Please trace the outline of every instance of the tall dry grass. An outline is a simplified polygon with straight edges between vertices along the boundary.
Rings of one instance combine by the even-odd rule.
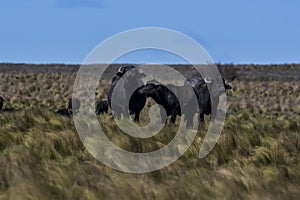
[[[233,113],[226,119],[223,132],[217,144],[207,157],[199,160],[198,153],[207,129],[209,118],[206,118],[206,125],[200,129],[192,145],[181,158],[169,166],[154,172],[142,174],[129,174],[116,171],[107,167],[92,157],[82,144],[71,119],[57,115],[55,111],[62,106],[66,106],[68,99],[72,92],[72,85],[76,74],[56,73],[11,73],[0,73],[0,91],[7,101],[5,107],[16,107],[20,109],[14,113],[0,113],[0,199],[182,199],[298,199],[300,192],[300,174],[299,170],[300,152],[300,108],[299,81],[247,81],[237,80],[230,83],[234,89],[228,92],[229,110]],[[130,137],[122,132],[111,118],[110,114],[101,115],[99,120],[108,137],[116,144],[124,149],[134,152],[148,152],[162,147],[172,140],[177,130],[177,126],[166,126],[157,136],[147,139],[138,139]],[[102,81],[97,90],[97,99],[105,98],[109,85],[109,81]],[[147,105],[142,114],[142,124],[147,124]]]

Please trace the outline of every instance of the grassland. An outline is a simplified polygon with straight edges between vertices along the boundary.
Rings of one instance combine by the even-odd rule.
[[[221,69],[225,76],[230,77],[233,73],[236,79],[230,83],[234,89],[228,93],[229,110],[233,113],[226,119],[223,132],[217,144],[210,154],[203,159],[198,159],[198,153],[209,122],[199,131],[192,145],[181,158],[169,166],[158,171],[142,174],[129,174],[116,171],[107,167],[95,159],[84,147],[78,136],[74,125],[71,119],[58,115],[54,112],[59,108],[66,105],[68,99],[72,92],[72,88],[78,66],[48,66],[14,65],[2,64],[0,68],[0,94],[5,97],[6,101],[5,107],[14,107],[18,109],[15,113],[0,113],[0,199],[159,199],[299,199],[300,193],[300,65],[258,66],[250,65],[238,66],[228,65]],[[147,152],[165,145],[171,140],[177,129],[173,126],[167,126],[159,135],[145,140],[132,138],[123,134],[112,120],[108,113],[99,118],[107,135],[114,143],[123,148],[135,152]],[[97,99],[104,98],[109,86],[109,80],[104,80],[100,83],[97,93]],[[143,111],[142,116],[142,124],[147,120],[147,111]]]

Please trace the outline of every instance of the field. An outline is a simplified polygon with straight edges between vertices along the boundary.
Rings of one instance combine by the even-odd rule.
[[[55,65],[0,64],[0,95],[5,97],[6,101],[4,107],[13,107],[17,109],[14,113],[0,113],[0,199],[144,199],[299,199],[300,191],[300,65],[276,65],[268,66],[246,65],[220,65],[220,70],[234,89],[227,93],[229,111],[233,114],[226,118],[224,129],[217,144],[207,157],[199,160],[198,153],[207,129],[209,121],[207,116],[205,126],[200,129],[193,143],[180,159],[169,166],[158,171],[142,174],[128,174],[111,169],[98,161],[86,150],[78,136],[72,119],[58,115],[54,112],[59,108],[66,107],[79,66]],[[134,152],[148,152],[162,147],[170,142],[177,130],[176,126],[167,125],[159,135],[146,139],[136,139],[122,133],[109,114],[101,115],[99,120],[111,141],[124,149]],[[97,91],[97,99],[105,98],[110,84],[110,77],[118,66],[113,66],[106,74]],[[188,66],[175,66],[181,73],[188,73]],[[147,108],[142,114],[142,123],[147,123]]]

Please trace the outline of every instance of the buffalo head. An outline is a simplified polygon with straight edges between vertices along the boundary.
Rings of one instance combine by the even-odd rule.
[[[232,87],[228,84],[226,83],[224,78],[223,77],[221,82],[218,80],[211,80],[207,78],[205,78],[203,79],[207,86],[211,88],[212,90],[210,91],[213,98],[214,97],[218,97],[223,94],[226,90],[232,89]]]
[[[147,84],[140,88],[138,92],[143,95],[147,96],[151,96],[159,91],[161,88],[162,87],[160,83],[155,80],[151,80],[153,81],[148,81]]]

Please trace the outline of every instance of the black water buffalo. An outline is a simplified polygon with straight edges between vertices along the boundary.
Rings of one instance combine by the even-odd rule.
[[[212,88],[213,81],[211,80],[207,80],[206,78],[198,77],[195,77],[188,79],[187,82],[194,90],[198,100],[199,106],[199,120],[200,122],[204,122],[204,114],[208,115],[212,114],[211,119],[214,120],[216,116],[215,116],[217,107],[212,108],[212,105],[211,100],[215,101],[215,105],[219,105],[219,98],[222,93],[227,90],[232,88],[230,85],[226,84],[224,78],[222,78],[222,82],[218,83],[215,79],[214,81],[216,81],[215,86],[216,87]],[[212,109],[215,109],[213,113]],[[209,89],[210,86],[210,91]]]
[[[3,108],[3,107],[5,100],[1,95],[0,98],[0,112],[12,112],[16,110],[13,108]]]
[[[80,100],[76,98],[70,98],[68,102],[68,107],[66,108],[62,108],[57,111],[58,114],[65,116],[69,116],[69,118],[72,114],[76,114],[79,111],[80,107]]]
[[[116,106],[112,112],[114,117],[120,118],[121,114],[128,118],[130,114],[135,114],[134,120],[139,122],[139,116],[146,102],[146,97],[143,95],[138,93],[138,88],[143,85],[142,79],[144,75],[134,66],[124,66],[119,68],[116,74],[113,78],[111,83],[111,87],[108,94],[108,104],[111,109],[112,107],[112,96],[115,89],[118,84],[119,89],[117,87],[118,94],[116,94],[119,103]],[[129,98],[129,105],[127,110],[125,104],[128,103]],[[123,76],[124,78],[119,85],[118,83],[121,79]],[[137,88],[135,91],[131,91],[132,88]]]
[[[156,81],[150,81],[144,86],[139,90],[139,93],[149,97],[153,98],[155,102],[163,106],[166,112],[167,116],[171,116],[170,122],[175,124],[176,116],[184,115],[187,123],[187,127],[192,126],[193,120],[193,116],[197,113],[199,113],[199,121],[204,123],[204,114],[209,115],[212,113],[214,114],[217,112],[212,112],[211,96],[218,106],[219,101],[219,97],[223,92],[225,90],[233,88],[230,85],[226,84],[224,79],[222,79],[222,84],[217,84],[211,92],[213,93],[210,97],[209,87],[211,87],[212,81],[209,81],[200,77],[194,77],[187,80],[184,86],[177,86],[169,84],[165,86],[161,84]],[[197,102],[193,101],[193,95],[190,91],[188,86],[192,87],[197,98]],[[182,105],[180,105],[179,101],[177,97],[181,98]],[[212,116],[212,119],[215,119],[215,116]],[[198,106],[194,105],[198,103]]]
[[[97,105],[95,113],[98,115],[102,113],[107,113],[108,111],[108,104],[107,100],[101,100]]]
[[[164,85],[161,84],[155,80],[146,82],[148,83],[139,89],[139,93],[151,98],[158,104],[162,106],[165,110],[167,116],[171,116],[170,121],[171,123],[175,123],[177,115],[180,116],[183,114],[186,116],[190,114],[195,111],[192,100],[194,93],[192,89],[190,89],[186,86],[178,86],[170,84]],[[187,125],[188,127],[192,126],[192,119],[187,119]],[[162,120],[164,120],[163,113],[161,111]],[[195,97],[194,106],[197,103]],[[179,99],[182,103],[180,105]],[[181,108],[182,105],[182,110]],[[161,122],[164,123],[166,122]]]
[[[148,81],[147,84],[139,89],[139,93],[146,96],[146,97],[150,97],[158,104],[164,107],[167,116],[171,116],[170,123],[175,123],[177,115],[181,116],[181,113],[180,104],[175,94],[167,87],[163,85],[156,81]],[[164,117],[162,117],[162,120],[164,120]]]

